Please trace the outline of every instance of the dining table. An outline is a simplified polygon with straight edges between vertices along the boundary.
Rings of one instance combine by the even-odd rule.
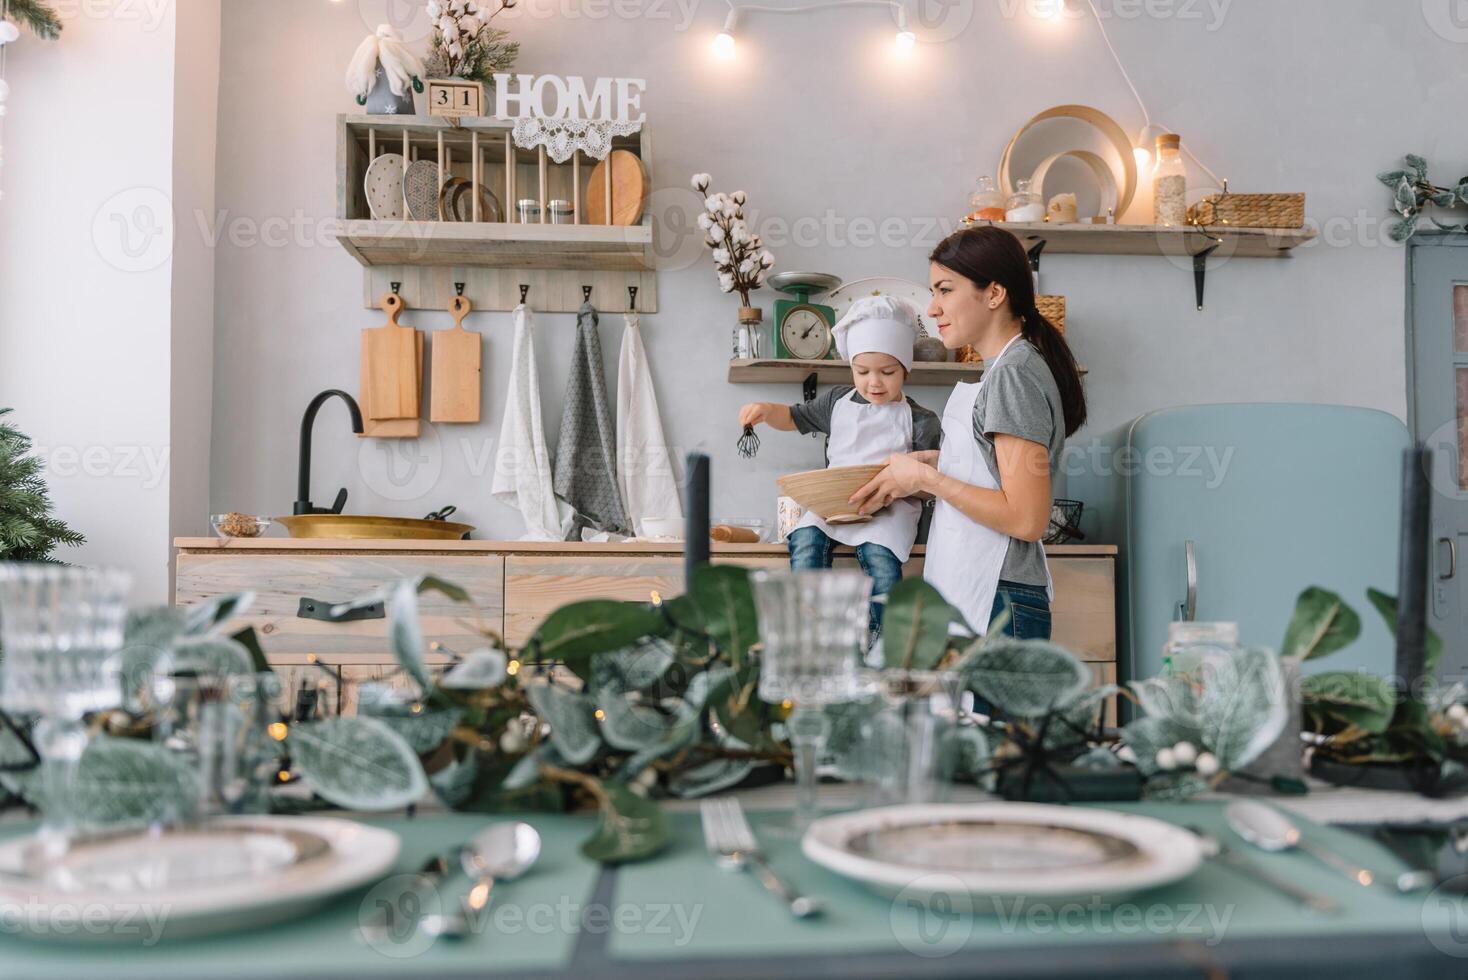
[[[1048,903],[947,896],[883,896],[807,860],[795,835],[777,832],[789,813],[758,807],[757,799],[745,808],[770,862],[803,891],[824,901],[823,915],[797,919],[750,874],[727,871],[710,859],[696,809],[670,811],[671,844],[651,860],[617,866],[598,865],[579,851],[594,826],[595,814],[493,815],[442,812],[348,815],[398,834],[403,844],[394,869],[380,880],[279,925],[196,938],[169,937],[165,916],[154,931],[105,941],[78,936],[39,940],[19,934],[18,910],[0,910],[0,978],[105,978],[112,980],[255,978],[495,977],[722,978],[1052,976],[1370,978],[1463,975],[1468,963],[1464,899],[1440,890],[1402,895],[1384,887],[1361,887],[1304,853],[1251,851],[1248,857],[1279,877],[1340,902],[1336,914],[1313,913],[1251,877],[1210,859],[1186,879],[1148,892],[1113,898]],[[496,884],[466,938],[452,939],[415,928],[406,913],[459,904],[471,883],[455,876],[424,892],[415,873],[434,854],[451,855],[487,822],[513,818],[530,822],[543,838],[540,860],[524,877]],[[1203,800],[1094,804],[1209,832],[1247,851],[1224,819],[1225,798]],[[1367,835],[1296,815],[1304,833],[1389,881],[1407,866]],[[397,929],[363,932],[388,908],[404,914]],[[31,830],[17,821],[0,828],[0,838]]]

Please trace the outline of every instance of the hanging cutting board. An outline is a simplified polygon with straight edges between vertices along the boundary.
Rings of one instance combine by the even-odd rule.
[[[432,339],[431,396],[430,420],[434,422],[461,423],[475,423],[481,420],[481,373],[482,339],[480,334],[463,329],[463,321],[472,308],[469,301],[462,296],[456,296],[448,308],[454,319],[454,328],[433,333]]]
[[[421,433],[421,423],[418,417],[399,419],[376,420],[364,415],[364,429],[361,437],[382,438],[417,438]],[[364,356],[361,361],[359,397],[365,405],[370,395],[371,381],[368,371],[368,362]],[[418,374],[421,378],[424,350],[424,334],[420,331],[414,330],[415,338],[415,362]]]
[[[394,419],[415,419],[420,415],[421,379],[421,361],[418,332],[397,322],[405,306],[404,301],[394,293],[383,298],[382,307],[389,319],[383,327],[363,329],[362,334],[361,354],[364,364],[364,372],[369,380],[365,393],[367,401],[363,407],[367,416],[375,420]]]
[[[635,153],[625,150],[615,150],[593,168],[586,194],[586,221],[590,224],[634,225],[641,221],[648,194],[648,177],[642,162]],[[610,222],[608,221],[607,190],[608,169],[610,170],[611,192]]]

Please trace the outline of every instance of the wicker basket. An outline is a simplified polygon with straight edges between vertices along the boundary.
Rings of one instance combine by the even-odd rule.
[[[1051,322],[1063,334],[1065,330],[1066,308],[1066,298],[1062,296],[1041,295],[1036,297],[1036,305],[1041,315]],[[982,363],[982,358],[974,348],[969,345],[960,350],[958,360],[963,363]]]
[[[1251,194],[1225,193],[1210,195],[1191,207],[1188,214],[1189,223],[1206,226],[1228,226],[1250,228],[1301,228],[1305,222],[1305,193]]]

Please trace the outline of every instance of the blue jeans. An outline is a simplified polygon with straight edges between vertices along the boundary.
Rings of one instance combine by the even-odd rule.
[[[832,568],[835,542],[819,528],[808,526],[794,530],[787,539],[792,570]],[[891,550],[881,545],[869,542],[855,546],[856,558],[863,571],[873,579],[873,597],[885,597],[902,578],[902,564]],[[884,603],[872,602],[870,609],[869,627],[874,635],[880,632],[884,607]]]
[[[1051,615],[1049,599],[1045,587],[1000,580],[998,584],[994,605],[990,617],[991,622],[1006,608],[1010,609],[1011,615],[1001,634],[1021,639],[1049,640],[1051,636]]]

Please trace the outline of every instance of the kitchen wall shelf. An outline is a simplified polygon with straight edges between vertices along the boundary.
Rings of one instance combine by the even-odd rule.
[[[728,382],[737,384],[800,383],[814,373],[818,383],[850,383],[852,377],[850,363],[834,360],[759,359],[736,359],[729,363]],[[961,382],[974,382],[980,380],[983,370],[983,363],[933,362],[919,362],[914,365],[905,384],[924,386],[943,386]]]
[[[1046,254],[1096,254],[1173,256],[1192,257],[1217,244],[1219,257],[1287,258],[1293,249],[1314,240],[1318,233],[1307,229],[1222,228],[1212,225],[1206,229],[1140,225],[1112,225],[1032,223],[996,223],[1017,236],[1029,247],[1044,239]]]
[[[545,312],[574,312],[582,304],[582,287],[593,287],[593,300],[611,311],[625,309],[629,287],[637,287],[637,309],[650,313],[658,311],[651,217],[647,212],[633,225],[591,224],[585,220],[593,205],[612,215],[613,183],[609,167],[605,179],[591,180],[597,161],[577,152],[562,165],[550,161],[544,147],[524,151],[511,138],[512,121],[483,117],[452,121],[435,117],[344,115],[338,117],[337,241],[364,267],[363,308],[374,308],[394,282],[411,309],[444,308],[459,290],[478,310],[511,310],[519,303],[519,285],[530,286],[529,306]],[[435,164],[439,187],[458,177],[483,191],[467,221],[378,219],[368,202],[364,182],[372,161],[386,154],[398,154],[407,166],[423,160]],[[634,153],[650,176],[651,144],[647,129],[613,141],[613,150]],[[550,221],[550,201],[570,201],[573,219],[561,225]],[[515,202],[524,199],[537,201],[538,213],[529,221],[520,221]]]

